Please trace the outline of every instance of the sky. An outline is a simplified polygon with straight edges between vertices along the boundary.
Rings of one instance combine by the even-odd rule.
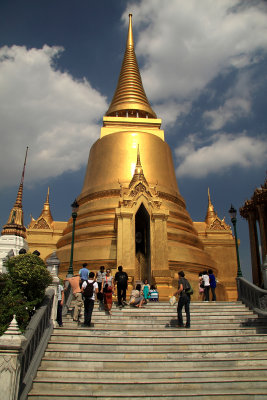
[[[209,187],[212,202],[219,217],[231,225],[228,211],[232,203],[237,211],[266,179],[267,162],[267,100],[267,2],[254,0],[200,0],[144,0],[134,1],[112,0],[23,0],[0,0],[0,7],[0,182],[0,227],[5,224],[16,198],[27,145],[29,149],[25,175],[23,199],[24,221],[27,226],[31,216],[39,218],[49,185],[51,210],[54,220],[68,220],[71,214],[71,204],[81,191],[91,145],[99,138],[102,119],[112,99],[116,86],[124,53],[128,27],[128,14],[132,12],[135,49],[144,87],[152,108],[162,120],[165,138],[172,150],[179,190],[185,201],[192,221],[204,221],[207,208]],[[237,220],[241,267],[245,277],[251,280],[251,268],[248,223],[238,215]]]

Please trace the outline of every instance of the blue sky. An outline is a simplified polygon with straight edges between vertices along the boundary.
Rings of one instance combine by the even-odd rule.
[[[162,121],[166,140],[172,149],[179,189],[186,202],[189,213],[194,221],[203,221],[206,215],[208,186],[218,216],[230,224],[228,213],[231,203],[238,209],[265,180],[267,164],[266,128],[267,124],[266,102],[267,82],[267,3],[263,1],[209,0],[142,0],[138,1],[104,0],[95,1],[45,0],[2,0],[0,4],[0,135],[1,139],[0,156],[0,198],[1,202],[0,225],[5,224],[16,197],[26,149],[29,145],[23,202],[25,225],[29,223],[31,213],[36,219],[40,214],[49,185],[52,214],[55,220],[67,220],[71,214],[70,204],[81,192],[90,147],[99,137],[102,120],[114,93],[125,48],[129,12],[133,13],[133,26],[136,52],[146,93],[153,108]],[[238,235],[241,241],[240,248],[241,266],[246,277],[250,278],[250,254],[247,222],[238,217]]]

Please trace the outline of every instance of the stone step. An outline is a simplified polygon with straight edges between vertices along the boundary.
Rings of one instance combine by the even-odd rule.
[[[144,396],[138,395],[133,395],[125,394],[121,393],[120,395],[106,394],[103,396],[96,394],[92,396],[77,394],[79,395],[65,394],[40,394],[31,394],[28,396],[28,400],[71,400],[76,399],[83,400],[87,400],[91,398],[95,400],[145,400],[155,400],[153,399],[162,400],[177,400],[177,394],[172,395],[167,394],[161,395],[157,394],[153,394],[153,396],[149,396],[149,394],[144,394]],[[197,400],[195,399],[207,400],[266,400],[266,396],[263,389],[263,391],[254,389],[253,391],[249,390],[245,393],[240,394],[240,390],[231,390],[224,391],[220,393],[212,394],[208,390],[202,392],[198,391],[194,393],[186,393],[182,394],[179,391],[179,400]]]
[[[166,379],[170,380],[174,379],[178,380],[192,378],[196,379],[199,378],[205,378],[207,379],[221,377],[219,378],[228,377],[235,378],[240,376],[245,377],[251,377],[256,378],[260,376],[266,378],[267,378],[267,370],[261,367],[255,368],[232,368],[230,371],[229,368],[224,368],[217,369],[214,367],[206,368],[198,371],[190,369],[185,371],[183,365],[172,370],[155,370],[135,371],[119,369],[117,370],[113,369],[108,371],[84,370],[85,369],[67,371],[64,369],[54,369],[48,370],[39,368],[37,375],[37,379],[42,378],[65,378],[69,380],[73,377],[74,381],[77,376],[81,379],[87,380],[89,376],[91,380],[98,379],[103,382],[126,380],[143,380],[156,381],[159,379]]]
[[[164,320],[168,319],[177,318],[177,312],[173,313],[160,313],[162,314],[144,312],[140,311],[140,313],[133,312],[115,311],[115,313],[112,309],[112,318],[117,319],[122,319],[122,315],[124,320],[137,319],[141,319],[145,318],[146,320],[150,319],[151,320]],[[236,312],[232,313],[223,313],[223,312],[203,314],[195,313],[190,312],[191,319],[199,320],[222,319],[229,319],[242,318],[259,319],[252,313],[246,312],[240,313]],[[91,315],[96,319],[105,319],[110,316],[102,312],[95,313],[95,312]],[[73,316],[69,314],[63,318],[67,320],[72,320]],[[185,316],[187,314],[181,313]],[[83,316],[83,313],[80,314]]]
[[[55,343],[85,343],[92,342],[97,345],[118,344],[118,343],[135,345],[136,344],[143,344],[162,343],[163,339],[159,336],[127,336],[123,335],[119,336],[112,336],[94,335],[94,336],[82,334],[74,336],[71,334],[59,334],[51,334],[50,342]],[[263,342],[267,343],[267,334],[253,334],[249,335],[248,333],[241,335],[223,335],[219,333],[215,336],[202,335],[202,336],[195,335],[185,336],[180,335],[180,330],[179,330],[176,337],[164,335],[164,343],[179,344],[182,342],[183,344],[200,343],[198,344],[219,343],[242,342],[246,343],[255,342]]]
[[[227,357],[228,358],[234,357],[235,358],[260,358],[264,356],[267,357],[267,346],[265,345],[259,346],[255,349],[250,350],[249,346],[245,346],[248,348],[237,348],[233,349],[232,346],[224,350],[201,349],[183,350],[174,350],[170,353],[165,353],[167,352],[158,350],[146,351],[142,351],[137,349],[133,351],[113,351],[113,345],[110,345],[110,351],[101,351],[101,349],[87,351],[85,350],[74,350],[71,348],[68,352],[55,349],[46,349],[45,353],[45,357],[57,357],[78,359],[76,358],[92,360],[102,360],[104,361],[111,357],[114,360],[121,360],[126,359],[129,361],[137,362],[142,359],[142,360],[147,359],[156,361],[173,359],[178,360],[185,358],[192,358],[196,359],[205,357],[211,359],[216,357],[221,358]]]
[[[169,336],[167,337],[188,336],[194,336],[194,335],[214,337],[220,335],[246,335],[251,333],[256,334],[267,334],[267,327],[257,328],[247,327],[243,327],[239,324],[235,324],[235,328],[232,323],[228,328],[224,324],[222,328],[214,327],[203,328],[190,326],[192,327],[189,329],[179,329],[175,326],[166,328],[167,327],[162,326],[156,329],[146,329],[141,331],[137,329],[122,330],[120,326],[110,327],[109,326],[107,331],[107,326],[100,328],[85,328],[73,323],[67,328],[66,324],[61,328],[54,328],[54,334],[66,335],[64,334],[76,336],[83,335],[92,337],[96,335],[105,336],[130,336],[139,337],[140,335],[145,336],[162,337]]]
[[[225,352],[229,350],[234,351],[246,350],[248,347],[248,343],[244,341],[242,342],[233,342],[235,341],[221,342],[217,341],[209,344],[203,343],[184,343],[181,339],[180,342],[170,343],[157,343],[153,342],[149,343],[140,343],[136,344],[122,343],[117,343],[101,344],[97,350],[99,352],[108,352],[112,346],[112,352],[142,353],[157,352],[169,352],[187,351],[190,345],[190,351],[198,351],[209,352],[213,351],[220,352],[224,351]],[[73,341],[65,343],[63,342],[56,341],[48,343],[47,350],[60,351],[67,351],[71,348],[73,352],[78,351],[95,351],[96,346],[93,340],[91,343],[82,342],[78,343]],[[249,341],[249,351],[261,349],[265,347],[267,355],[267,340],[263,341]]]
[[[130,371],[141,371],[154,370],[158,366],[155,362],[155,360],[144,360],[140,359],[137,363],[128,362],[128,360],[99,360],[77,359],[65,357],[66,358],[44,356],[40,366],[41,369],[54,369],[52,370],[63,369],[66,371],[86,370],[101,371],[113,371],[117,370]],[[258,356],[258,358],[250,359],[243,358],[243,359],[233,357],[231,358],[221,358],[217,357],[213,359],[200,358],[194,359],[183,359],[182,362],[173,359],[165,360],[164,359],[160,360],[160,370],[175,370],[179,369],[186,370],[201,371],[204,369],[219,369],[226,368],[230,370],[237,368],[262,368],[267,369],[267,358]]]
[[[149,324],[145,321],[139,323],[136,321],[121,321],[110,319],[106,321],[99,321],[92,319],[92,325],[91,329],[101,329],[99,328],[110,330],[135,330],[140,331],[147,330],[149,326],[150,330],[158,330],[163,328],[167,329],[177,329],[177,320],[157,322],[155,321]],[[225,320],[215,321],[211,320],[210,322],[204,321],[199,322],[192,320],[191,323],[191,328],[200,329],[215,329],[219,330],[227,327],[237,328],[247,324],[243,319],[237,320],[231,320],[223,321]],[[63,325],[65,329],[72,328],[73,326],[73,321],[65,322],[67,321],[63,320]],[[91,328],[80,326],[76,323],[77,328],[83,329],[84,328],[89,329]],[[83,319],[81,319],[80,324],[83,324]],[[254,327],[260,327],[259,324]]]
[[[239,392],[254,391],[267,394],[267,379],[251,378],[243,378],[241,377],[237,380],[229,378],[217,378],[216,381],[205,378],[191,379],[193,378],[184,379],[180,381],[175,379],[171,381],[164,379],[158,380],[157,384],[144,380],[136,382],[126,382],[122,380],[115,382],[107,382],[109,383],[91,381],[89,377],[85,383],[83,379],[78,379],[76,376],[76,379],[71,378],[70,380],[65,379],[51,380],[44,378],[35,379],[32,390],[33,393],[44,393],[48,394],[53,393],[70,393],[75,394],[75,390],[79,395],[96,396],[109,396],[111,393],[117,395],[121,393],[125,396],[131,397],[131,395],[147,395],[151,396],[159,390],[165,394],[190,394],[190,391],[200,391],[205,390],[207,393],[207,385],[209,393],[214,393],[227,390],[239,390]]]

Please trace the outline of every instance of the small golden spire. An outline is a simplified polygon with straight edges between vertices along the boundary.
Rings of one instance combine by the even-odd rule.
[[[41,219],[42,218],[44,218],[46,222],[50,225],[53,221],[53,218],[50,209],[49,196],[50,190],[48,186],[48,189],[45,203],[44,204],[43,209],[41,213],[41,214],[37,220],[37,221]]]
[[[144,90],[135,53],[132,26],[132,14],[129,14],[129,26],[125,53],[116,90],[109,108],[105,116],[135,117],[146,118],[157,118],[149,103]]]
[[[144,175],[142,166],[140,158],[139,144],[138,143],[137,152],[137,160],[135,170],[131,181],[129,187],[131,187],[137,182],[141,181],[145,183],[148,187],[148,184]]]
[[[216,212],[214,211],[214,207],[211,202],[210,193],[209,187],[208,189],[208,206],[205,221],[209,226],[214,220],[217,216]]]
[[[6,225],[4,225],[2,230],[1,235],[12,235],[19,236],[25,238],[26,238],[26,229],[23,222],[22,195],[23,197],[23,187],[24,179],[26,164],[28,150],[27,146],[21,179],[15,203],[11,211]]]

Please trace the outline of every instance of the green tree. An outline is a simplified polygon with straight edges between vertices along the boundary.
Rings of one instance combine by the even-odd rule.
[[[52,283],[52,278],[42,259],[34,254],[27,253],[25,254],[10,258],[6,263],[8,274],[1,274],[0,279],[0,294],[1,298],[0,307],[0,335],[6,330],[15,313],[20,329],[24,331],[34,311],[40,304],[44,296],[46,287]]]

